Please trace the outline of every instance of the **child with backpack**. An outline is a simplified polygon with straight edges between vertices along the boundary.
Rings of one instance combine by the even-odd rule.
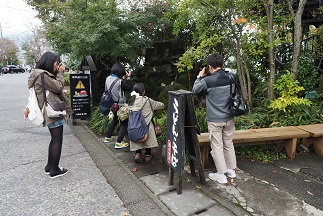
[[[148,126],[148,136],[145,141],[141,142],[142,141],[132,141],[130,138],[130,151],[135,151],[135,163],[141,163],[143,159],[142,158],[142,150],[145,149],[145,156],[144,158],[146,162],[150,162],[152,158],[151,148],[158,147],[158,144],[154,128],[152,121],[153,114],[155,110],[163,109],[165,105],[161,102],[159,102],[145,96],[145,87],[143,83],[137,83],[133,86],[133,90],[131,93],[131,97],[128,104],[130,113],[129,116],[128,129],[128,133],[129,139],[131,136],[129,129],[130,129],[132,125],[140,124],[136,122],[131,122],[131,112],[140,111],[143,117],[145,122]]]

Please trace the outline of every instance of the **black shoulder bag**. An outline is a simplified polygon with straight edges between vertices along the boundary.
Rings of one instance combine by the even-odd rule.
[[[104,115],[108,115],[112,106],[113,106],[114,102],[113,100],[111,91],[113,87],[115,84],[119,79],[115,79],[112,84],[111,84],[109,89],[106,88],[106,86],[105,86],[105,90],[100,99],[100,112]]]
[[[247,111],[247,106],[246,102],[242,96],[238,87],[235,81],[235,79],[231,73],[228,73],[229,78],[231,82],[230,84],[230,88],[231,106],[231,110],[234,116],[237,116],[245,114]],[[234,83],[235,85],[235,90],[233,94],[232,90],[232,83]]]

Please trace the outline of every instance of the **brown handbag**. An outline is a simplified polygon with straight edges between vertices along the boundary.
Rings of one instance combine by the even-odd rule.
[[[153,124],[156,136],[157,137],[162,134],[162,129],[161,125],[156,121],[158,120],[154,121],[154,117],[152,117],[152,120],[151,120]],[[148,98],[150,105],[151,109],[154,115],[154,109],[153,111],[152,105],[149,99]]]
[[[162,129],[160,124],[158,122],[157,124],[157,120],[155,124],[154,122],[155,121],[153,121],[155,133],[156,135],[156,137],[162,134]]]

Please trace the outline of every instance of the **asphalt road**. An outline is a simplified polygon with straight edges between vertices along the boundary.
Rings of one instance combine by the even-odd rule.
[[[1,121],[0,138],[0,150],[1,154],[0,161],[1,168],[0,173],[0,215],[121,215],[129,211],[93,161],[86,150],[73,133],[69,125],[64,125],[64,135],[62,155],[60,166],[66,167],[70,171],[67,175],[54,179],[45,174],[44,170],[47,160],[47,151],[50,140],[50,135],[47,127],[37,126],[33,125],[30,121],[23,121],[23,110],[27,103],[28,96],[27,79],[30,73],[20,73],[16,74],[5,74],[0,76],[0,87],[1,91],[0,98],[0,117]]]

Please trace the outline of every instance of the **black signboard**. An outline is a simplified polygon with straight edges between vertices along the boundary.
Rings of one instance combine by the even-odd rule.
[[[197,137],[197,133],[199,133],[199,126],[198,128],[192,97],[192,92],[184,90],[178,90],[176,91],[169,91],[168,116],[166,138],[166,149],[165,160],[170,169],[170,184],[173,185],[174,173],[175,171],[179,178],[179,185],[177,191],[178,195],[182,193],[182,177],[184,169],[184,154],[187,154],[192,176],[196,177],[195,168],[195,164],[198,170],[201,184],[205,184],[205,179],[203,170],[200,150]]]
[[[70,74],[70,85],[71,105],[74,113],[73,114],[73,118],[76,119],[82,119],[88,117],[90,114],[91,109],[90,96],[90,85],[89,74]]]
[[[185,112],[184,101],[184,96],[174,91],[169,91],[168,112],[167,130],[166,135],[166,163],[180,176],[182,175],[184,164],[184,150],[185,146],[184,137],[184,116]]]

